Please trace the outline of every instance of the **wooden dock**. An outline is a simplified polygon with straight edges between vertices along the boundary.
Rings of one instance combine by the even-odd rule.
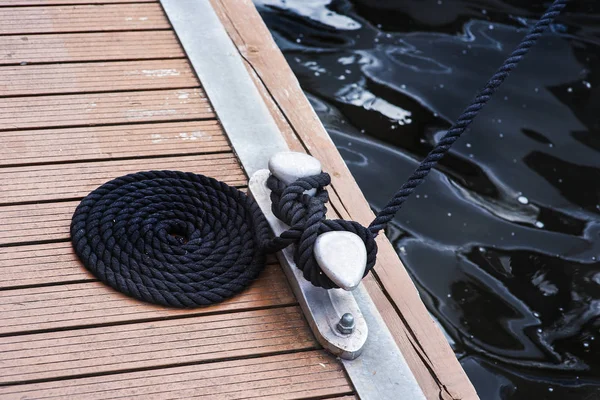
[[[273,258],[264,274],[245,292],[221,304],[192,310],[168,309],[135,301],[101,284],[83,268],[70,247],[69,222],[79,200],[102,183],[127,173],[153,169],[170,169],[201,173],[244,189],[248,181],[207,98],[158,1],[118,0],[0,0],[0,241],[0,399],[48,398],[73,399],[141,398],[146,399],[204,398],[227,399],[255,398],[270,399],[358,398],[340,362],[322,350],[312,335],[279,265]],[[249,71],[291,149],[317,156],[333,179],[331,203],[335,214],[367,224],[373,214],[250,1],[211,0],[214,7],[245,61]],[[444,338],[427,313],[413,285],[388,240],[379,237],[380,254],[376,271],[364,282],[428,399],[476,399],[476,394]]]

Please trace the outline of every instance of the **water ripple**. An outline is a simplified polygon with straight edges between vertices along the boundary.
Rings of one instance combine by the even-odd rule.
[[[486,109],[395,219],[387,234],[410,273],[432,315],[443,328],[482,399],[600,399],[600,173],[600,6],[592,0],[575,1],[504,85]],[[257,0],[258,7],[320,117],[374,209],[380,209],[505,58],[544,9],[545,2],[521,2],[520,6],[502,0],[309,0]]]

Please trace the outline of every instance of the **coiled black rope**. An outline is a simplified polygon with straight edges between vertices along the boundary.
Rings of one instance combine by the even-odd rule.
[[[84,198],[73,215],[71,233],[74,249],[84,265],[102,281],[119,291],[145,301],[175,307],[193,307],[220,302],[242,291],[264,269],[266,253],[280,250],[290,245],[295,244],[295,261],[306,279],[317,286],[329,289],[337,287],[320,269],[312,252],[318,234],[331,231],[350,231],[361,237],[367,249],[366,275],[374,266],[377,252],[375,237],[393,218],[402,205],[449,150],[489,100],[493,94],[565,6],[568,0],[556,0],[508,58],[400,189],[367,228],[354,221],[326,219],[327,192],[324,188],[331,182],[327,173],[300,179],[287,186],[272,175],[266,183],[271,190],[272,209],[274,214],[291,227],[277,238],[269,238],[269,226],[256,203],[242,192],[214,179],[197,174],[172,171],[148,171],[122,176],[103,185]],[[309,188],[318,190],[315,196],[304,194]]]
[[[175,307],[192,307],[220,302],[238,293],[248,286],[264,268],[266,260],[260,245],[269,239],[269,226],[256,203],[239,190],[215,179],[196,174],[173,171],[150,171],[126,175],[106,183],[85,197],[78,206],[72,219],[71,234],[75,251],[85,266],[103,282],[121,292],[145,301]]]

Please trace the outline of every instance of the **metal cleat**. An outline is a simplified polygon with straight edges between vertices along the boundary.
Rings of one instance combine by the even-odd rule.
[[[302,271],[295,266],[293,249],[287,248],[277,254],[278,258],[316,338],[322,346],[335,355],[341,358],[351,360],[356,358],[360,355],[368,335],[368,329],[367,324],[352,293],[341,289],[334,289],[328,290],[314,286],[303,278]],[[251,178],[249,184],[250,192],[264,214],[275,235],[279,235],[289,227],[273,215],[271,210],[270,191],[266,185],[266,181],[270,175],[270,170],[259,170]],[[351,333],[342,333],[338,326],[346,313],[352,315],[354,324]],[[306,177],[315,174],[311,169]],[[348,332],[347,326],[344,332]]]

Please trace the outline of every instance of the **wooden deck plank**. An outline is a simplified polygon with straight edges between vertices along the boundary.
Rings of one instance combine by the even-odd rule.
[[[202,89],[179,89],[175,90],[146,91],[142,92],[104,93],[8,98],[0,98],[0,130],[63,127],[85,125],[132,123],[160,121],[169,121],[187,119],[214,119],[215,115]]]
[[[55,355],[65,353],[71,353],[77,349],[87,350],[92,348],[96,350],[135,347],[159,342],[163,338],[178,332],[181,334],[180,339],[186,339],[196,331],[204,332],[201,338],[215,338],[221,336],[228,336],[235,333],[232,329],[244,327],[248,328],[266,323],[273,324],[279,322],[288,323],[296,328],[301,322],[301,316],[298,312],[299,308],[295,306],[288,306],[275,309],[252,311],[230,314],[197,315],[191,314],[181,318],[145,322],[136,324],[127,324],[62,331],[35,333],[23,335],[0,337],[0,347],[3,361],[14,360],[31,357],[35,357],[40,350],[47,350],[46,355]],[[116,336],[123,339],[122,343],[116,343],[112,339]],[[93,341],[86,335],[94,331]],[[208,325],[203,327],[199,326],[200,322]],[[236,319],[235,324],[231,322]]]
[[[129,157],[179,155],[195,153],[208,153],[225,152],[231,149],[221,127],[216,120],[164,123],[140,124],[71,128],[16,131],[0,133],[0,166],[15,166],[21,164],[69,162],[75,160],[90,161]]]
[[[246,399],[265,399],[269,400],[284,399],[297,399],[308,390],[313,391],[313,398],[325,398],[330,399],[329,395],[349,391],[348,384],[343,378],[343,372],[330,373],[324,372],[318,378],[299,376],[300,384],[285,386],[287,380],[279,380],[279,385],[266,388],[262,388],[250,397],[246,397],[245,391],[240,391],[232,392],[221,390],[215,391],[213,398],[219,398],[240,397]],[[190,397],[195,399],[204,398],[201,394]],[[328,386],[332,384],[336,386]]]
[[[237,160],[232,153],[189,156],[93,162],[19,167],[9,167],[2,169],[1,173],[6,183],[0,187],[0,204],[82,198],[91,191],[107,181],[129,173],[147,170],[178,170],[197,173],[213,177],[234,186],[241,186],[247,184],[247,179],[239,165]],[[0,232],[7,231],[0,227]],[[198,152],[203,151],[199,145]]]
[[[87,4],[99,4],[122,3],[152,3],[160,1],[158,0],[0,0],[0,7],[30,6],[64,5],[81,5],[82,3]]]
[[[272,263],[251,286],[242,293],[218,305],[191,310],[181,309],[171,309],[141,302],[128,297],[96,281],[0,291],[0,308],[3,317],[0,323],[0,335],[13,335],[34,331],[76,328],[101,324],[111,324],[144,320],[227,312],[297,304],[279,266]],[[38,274],[45,274],[45,265],[40,263]],[[81,264],[74,267],[82,271]]]
[[[92,62],[86,63],[9,66],[0,67],[0,93],[2,97],[27,95],[64,94],[111,91],[183,88],[198,87],[199,83],[187,61],[182,59],[155,60],[122,62]]]
[[[43,241],[67,240],[70,238],[69,229],[71,217],[79,201],[73,201],[71,202],[65,202],[46,204],[37,204],[0,207],[0,218],[3,222],[2,226],[3,230],[0,233],[0,246],[5,245]]]
[[[0,368],[0,383],[7,384],[44,379],[52,379],[91,374],[105,373],[185,363],[195,363],[228,358],[267,354],[277,352],[314,349],[316,344],[297,306],[273,309],[193,317],[180,319],[113,326],[15,336],[0,338],[0,353],[2,357]]]
[[[0,36],[0,65],[31,63],[54,63],[86,61],[130,60],[181,58],[185,55],[172,31],[158,31],[58,34],[23,35],[19,36]]]
[[[84,268],[74,252],[70,242],[53,243],[0,247],[0,291],[16,287],[52,285],[59,283],[68,283],[97,281],[95,277]],[[273,273],[278,275],[276,279],[285,280],[279,269],[273,271],[270,266],[261,277],[263,279]],[[269,265],[278,265],[274,258],[269,258]]]
[[[0,35],[11,34],[48,33],[107,31],[126,31],[160,29],[170,29],[170,25],[166,19],[161,6],[157,3],[109,4],[83,5],[77,5],[44,6],[32,7],[0,7]]]
[[[351,391],[339,364],[330,356],[321,351],[308,351],[303,353],[278,355],[251,359],[220,362],[114,375],[93,377],[57,382],[48,382],[8,387],[0,387],[0,397],[8,400],[25,398],[48,399],[52,398],[97,400],[122,398],[133,399],[158,399],[162,400],[195,398],[210,399],[274,398],[281,399],[315,398]],[[342,400],[357,399],[354,397],[338,398]]]
[[[0,290],[16,287],[54,284],[63,282],[68,283],[83,281],[96,281],[95,277],[84,268],[74,253],[70,241],[69,242],[55,243],[9,247],[0,248]]]

